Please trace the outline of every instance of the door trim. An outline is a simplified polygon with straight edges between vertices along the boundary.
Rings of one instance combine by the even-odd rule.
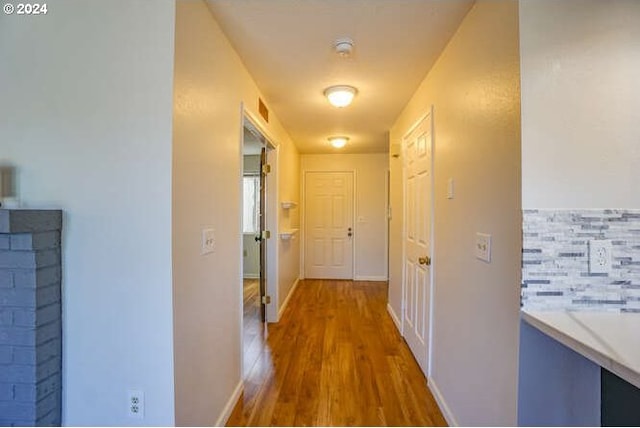
[[[278,197],[279,183],[278,176],[279,144],[266,130],[259,118],[246,108],[245,104],[241,101],[240,105],[239,150],[239,158],[242,163],[244,144],[244,128],[247,124],[259,132],[265,140],[265,144],[267,148],[267,161],[272,165],[271,172],[267,177],[266,228],[271,231],[271,238],[267,241],[266,294],[271,296],[271,303],[266,306],[266,323],[278,322],[279,318],[278,303],[278,274],[279,258],[277,237],[278,233]],[[242,291],[240,291],[238,300],[239,310],[239,318],[240,340],[239,345],[240,367],[243,380],[245,376],[244,357],[244,338],[243,305]],[[242,268],[243,259],[242,228],[240,228],[239,238],[240,242],[238,255],[239,271],[238,284],[242,284],[243,277]],[[240,216],[242,216],[243,168],[240,166],[238,175],[240,194],[239,202],[240,208]],[[243,290],[239,285],[238,290]]]
[[[428,320],[429,324],[428,331],[427,368],[425,375],[428,379],[431,375],[432,366],[433,346],[434,312],[435,310],[434,299],[436,283],[435,282],[435,273],[437,260],[435,256],[435,201],[436,197],[435,190],[435,146],[434,105],[431,105],[428,111],[420,116],[409,128],[404,134],[402,138],[402,178],[403,200],[402,243],[402,286],[401,290],[402,294],[400,313],[400,332],[404,338],[405,330],[404,314],[406,304],[405,297],[407,275],[406,270],[407,259],[406,240],[405,238],[407,230],[407,212],[405,204],[407,196],[406,181],[407,174],[406,161],[406,154],[408,139],[412,132],[418,128],[423,121],[430,117],[431,171],[431,178],[430,182],[431,192],[430,245],[432,261],[429,274],[431,284],[429,292],[429,315]]]
[[[356,228],[356,206],[355,202],[357,193],[357,173],[355,169],[348,170],[346,169],[335,170],[317,169],[306,169],[301,171],[302,176],[301,189],[301,200],[300,211],[301,209],[300,223],[301,248],[300,255],[300,269],[299,278],[303,280],[306,276],[305,256],[306,252],[306,181],[307,173],[351,173],[353,178],[353,188],[351,204],[352,206],[352,227],[355,231],[352,241],[352,271],[351,280],[356,280],[356,271],[357,267],[356,260],[356,248],[358,236],[358,232]]]
[[[279,236],[279,212],[278,208],[279,192],[279,159],[280,147],[278,143],[263,126],[261,120],[251,112],[246,109],[242,102],[242,127],[247,123],[261,133],[266,140],[267,148],[267,161],[271,166],[271,173],[267,175],[266,227],[271,233],[271,237],[267,242],[267,264],[266,268],[267,278],[266,291],[267,295],[271,296],[271,303],[266,306],[266,321],[271,323],[278,322],[279,318],[278,314],[279,310],[278,280],[279,270],[279,257],[277,237]]]

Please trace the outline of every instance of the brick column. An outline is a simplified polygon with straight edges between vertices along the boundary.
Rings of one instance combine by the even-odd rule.
[[[61,424],[61,371],[62,349],[61,313],[61,260],[60,237],[62,222],[62,212],[57,210],[0,210],[0,426],[53,426]]]

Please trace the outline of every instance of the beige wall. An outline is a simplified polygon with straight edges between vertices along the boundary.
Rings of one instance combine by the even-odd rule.
[[[514,1],[479,1],[471,10],[441,56],[391,130],[390,144],[399,144],[411,126],[434,104],[435,149],[434,153],[435,203],[433,267],[434,271],[432,360],[430,384],[450,422],[462,425],[514,425],[516,421],[517,369],[520,267],[520,135],[518,25],[518,3]],[[391,224],[391,275],[389,301],[394,311],[400,316],[401,293],[402,203],[401,159],[390,158],[393,218]],[[493,235],[492,263],[488,264],[473,257],[476,231]],[[446,199],[448,178],[455,179],[455,199]]]
[[[522,0],[520,22],[522,82],[522,156],[523,208],[637,208],[640,204],[640,193],[637,188],[640,176],[640,2],[636,0]]]
[[[242,133],[241,102],[255,118],[259,90],[210,13],[203,1],[179,0],[176,6],[173,166],[173,232],[175,372],[175,399],[176,425],[208,425],[223,422],[219,419],[233,402],[228,401],[241,382],[241,222],[240,210],[242,159],[241,137]],[[297,151],[271,111],[269,124],[260,123],[269,137],[279,144],[280,168],[296,170],[299,161]],[[205,227],[215,228],[216,253],[200,256],[201,230]],[[298,265],[289,261],[288,254],[281,254],[280,278],[297,277]],[[280,182],[279,194],[283,197],[297,194],[298,178],[286,176]]]
[[[354,276],[356,280],[387,280],[387,185],[388,153],[380,154],[340,154],[318,155],[302,155],[301,160],[302,175],[307,171],[355,171],[355,211],[354,215],[355,247],[355,267]]]
[[[280,205],[277,209],[279,214],[278,220],[279,229],[283,231],[300,228],[300,169],[301,157],[292,145],[284,150],[278,150],[278,199],[282,201],[295,202],[298,206],[288,209],[283,209]],[[283,306],[299,277],[300,269],[300,254],[301,242],[299,234],[292,240],[278,240],[279,265],[278,276],[278,301],[279,305],[278,312],[282,312]]]
[[[126,11],[120,2],[69,0],[50,2],[47,16],[32,17],[0,14],[0,119],[0,160],[17,166],[18,196],[28,208],[59,208],[64,211],[62,268],[63,348],[63,425],[174,425],[171,270],[171,134],[174,6],[172,2],[157,2],[150,8],[146,0],[126,2]],[[144,421],[130,418],[126,412],[127,390],[143,390],[146,400]]]

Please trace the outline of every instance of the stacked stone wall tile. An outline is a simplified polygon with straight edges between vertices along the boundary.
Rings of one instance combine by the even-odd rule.
[[[0,210],[0,426],[59,426],[61,422],[62,337],[61,320],[61,246],[62,212],[55,210]]]
[[[627,312],[640,312],[640,210],[524,210],[523,216],[522,283],[521,303],[524,308],[532,310],[577,310]],[[589,273],[589,242],[593,240],[611,240],[612,265],[610,273]]]

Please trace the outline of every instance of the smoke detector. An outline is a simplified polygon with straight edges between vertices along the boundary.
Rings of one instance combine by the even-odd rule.
[[[352,39],[348,38],[342,38],[335,41],[334,46],[335,51],[339,56],[343,58],[347,58],[351,57],[353,51],[353,47],[354,43]]]

